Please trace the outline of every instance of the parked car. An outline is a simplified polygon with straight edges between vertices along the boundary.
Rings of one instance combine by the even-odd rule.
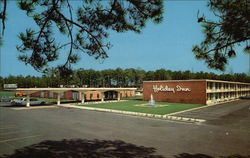
[[[14,105],[26,105],[27,103],[27,102],[26,98],[21,98],[23,99],[15,99],[11,101],[11,104]],[[30,101],[30,105],[38,105],[45,104],[45,102],[40,100],[31,98]]]
[[[8,96],[0,96],[0,102],[10,102],[11,100],[12,99]]]
[[[250,99],[250,96],[241,96],[240,99]]]

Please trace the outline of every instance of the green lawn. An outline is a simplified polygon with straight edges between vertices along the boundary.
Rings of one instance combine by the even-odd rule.
[[[143,98],[143,96],[134,96],[125,98],[123,99],[127,100],[142,100]]]
[[[100,108],[109,109],[126,111],[137,112],[155,114],[159,114],[161,115],[168,114],[185,110],[200,107],[205,105],[197,104],[189,104],[175,103],[159,102],[155,103],[160,106],[153,107],[147,106],[145,104],[147,104],[149,102],[143,101],[134,101],[130,100],[130,101],[119,102],[109,103],[96,104],[92,104],[78,105],[81,106],[89,107]],[[141,106],[139,105],[143,105],[144,104],[145,106]]]
[[[0,98],[3,97],[7,97],[11,99],[20,99],[26,97],[24,96],[17,96],[16,98],[15,93],[16,92],[1,91],[0,92]],[[40,98],[32,97],[30,98],[35,98],[39,100],[47,102],[51,102],[55,103],[57,102],[57,98]],[[71,100],[61,99],[62,104],[64,102],[69,102],[74,100]]]
[[[13,97],[15,96],[15,92],[1,91],[0,92],[0,96],[4,96]]]

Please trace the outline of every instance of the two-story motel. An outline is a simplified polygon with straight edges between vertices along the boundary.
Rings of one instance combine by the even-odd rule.
[[[202,79],[198,80],[176,80],[154,81],[143,81],[143,94],[144,100],[150,100],[151,93],[155,101],[164,102],[189,103],[196,104],[211,104],[228,101],[237,99],[242,96],[250,95],[250,83],[232,82],[227,81],[213,80]]]

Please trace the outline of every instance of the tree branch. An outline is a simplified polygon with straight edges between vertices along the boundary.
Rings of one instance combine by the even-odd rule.
[[[70,40],[70,52],[69,52],[67,60],[65,64],[63,65],[66,66],[69,62],[69,60],[72,53],[73,47],[74,42],[73,44],[72,28],[69,27],[71,26],[69,26],[67,21],[65,22],[67,27],[67,28],[69,32]]]
[[[148,15],[145,13],[138,7],[131,1],[129,1],[132,5],[133,3],[133,6],[145,17]]]
[[[38,43],[41,36],[43,32],[43,31],[45,28],[47,24],[50,19],[51,13],[53,12],[54,8],[54,6],[52,10],[52,8],[49,9],[51,9],[48,13],[48,15],[45,19],[45,21],[41,28],[39,32],[39,35],[38,35],[35,43]]]
[[[70,19],[73,21],[72,7],[71,6],[69,2],[69,0],[67,0],[67,3],[70,15]],[[72,27],[73,27],[73,26],[72,25]]]
[[[4,4],[4,6],[2,14],[2,26],[3,24],[2,29],[2,35],[4,35],[5,25],[6,15],[7,1],[8,0],[3,0]]]
[[[104,53],[106,51],[101,47],[103,47],[99,40],[89,31],[79,24],[74,21],[69,19],[66,17],[60,12],[56,9],[54,10],[66,21],[73,24],[89,34],[92,38],[93,36],[93,38],[101,48],[101,49]]]
[[[250,38],[247,38],[243,40],[238,40],[228,43],[227,44],[217,48],[212,49],[204,53],[207,54],[213,51],[222,49],[226,47],[230,46],[236,43],[242,42],[250,39]]]
[[[39,32],[39,34],[37,38],[36,42],[37,44],[39,40],[41,35],[42,34],[44,29],[46,25],[50,19],[51,14],[55,9],[56,11],[56,7],[59,1],[59,0],[56,1],[56,2],[53,1],[52,7],[51,7],[49,12],[48,10],[48,15],[45,19],[45,21],[42,27]]]
[[[113,13],[112,12],[116,3],[117,3],[117,0],[114,0],[112,6],[111,4],[111,9],[109,11],[109,15]]]

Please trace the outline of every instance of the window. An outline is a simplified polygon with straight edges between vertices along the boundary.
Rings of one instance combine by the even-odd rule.
[[[93,98],[93,93],[90,93],[90,100],[94,99]]]
[[[215,99],[218,99],[219,97],[218,93],[215,94]]]
[[[209,84],[210,89],[213,89],[213,83],[211,81]]]
[[[207,95],[207,100],[212,100],[212,95],[214,95],[210,93],[208,94]]]
[[[218,83],[215,83],[215,88],[217,91],[218,87]]]

